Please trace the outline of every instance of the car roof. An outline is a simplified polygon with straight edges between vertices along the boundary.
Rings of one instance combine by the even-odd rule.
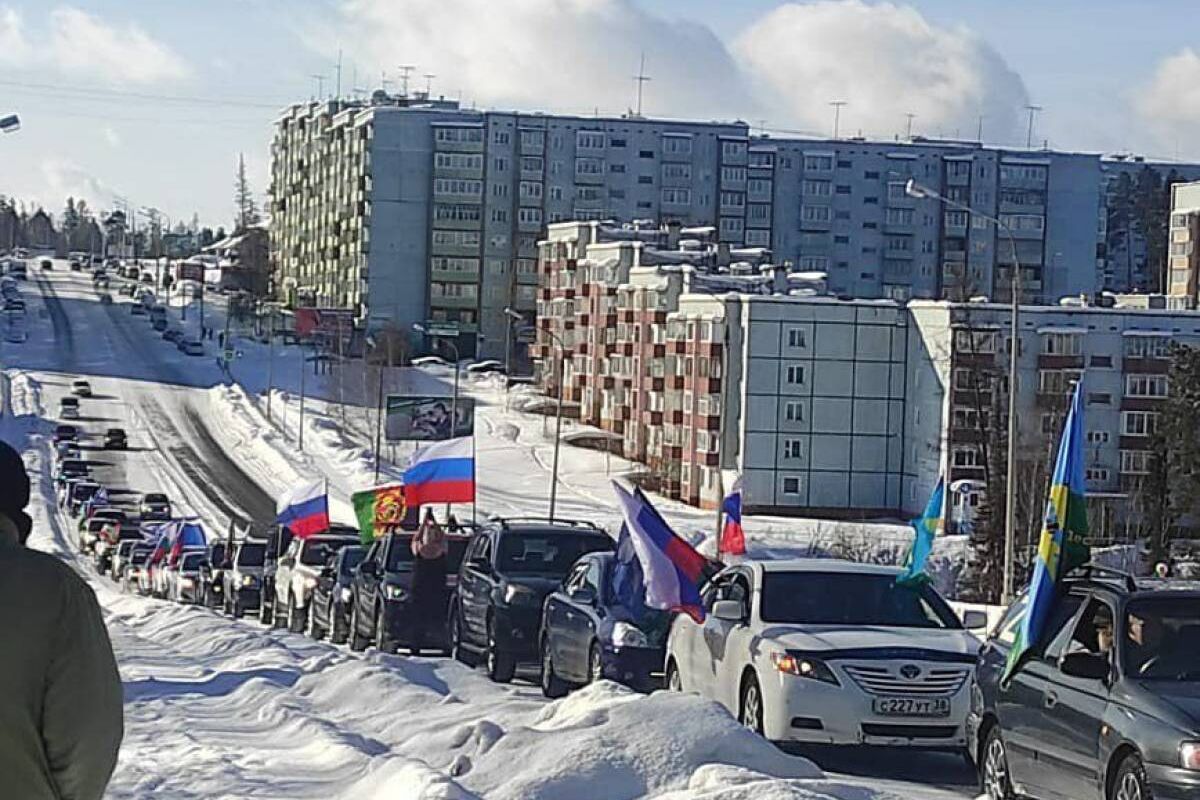
[[[900,568],[885,565],[862,563],[838,559],[812,558],[795,558],[791,559],[765,560],[748,562],[750,566],[764,573],[782,572],[842,573],[847,574],[896,575],[901,572]]]

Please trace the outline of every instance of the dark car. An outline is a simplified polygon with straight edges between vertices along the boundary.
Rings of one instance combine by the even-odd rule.
[[[226,567],[222,571],[224,612],[235,618],[241,618],[246,610],[253,610],[260,607],[263,588],[263,567],[266,559],[268,546],[266,541],[262,539],[245,538],[236,541]]]
[[[79,433],[77,426],[69,424],[60,424],[56,426],[53,436],[53,441],[56,443],[64,441],[78,441]]]
[[[413,532],[396,532],[375,541],[355,571],[351,586],[349,641],[352,650],[362,650],[372,641],[380,652],[393,652],[400,647],[408,648],[416,655],[423,644],[448,650],[448,639],[441,622],[446,619],[446,608],[439,609],[434,635],[430,638],[428,620],[416,620],[411,596],[414,558],[411,548]],[[449,534],[447,538],[447,589],[445,596],[447,604],[469,541],[465,536]],[[416,624],[424,624],[425,640],[416,641]]]
[[[620,567],[613,553],[597,552],[583,556],[572,568],[560,588],[548,595],[545,601],[539,638],[540,644],[543,693],[548,697],[562,696],[569,688],[608,678],[640,691],[649,691],[660,687],[670,618],[668,613],[642,607],[630,609],[624,607],[613,592],[614,572]]]
[[[560,584],[578,559],[589,552],[612,551],[616,544],[602,529],[587,523],[521,519],[491,521],[475,534],[459,572],[458,582],[449,614],[449,633],[453,655],[466,664],[483,655],[490,678],[502,682],[511,681],[518,663],[538,659],[538,635],[544,598]]]
[[[158,332],[165,332],[168,327],[168,323],[165,317],[157,317],[152,322],[152,329]]]
[[[131,315],[143,315],[147,313],[145,308],[141,304],[137,303],[130,304],[130,311]]]
[[[327,635],[332,643],[340,644],[346,641],[348,634],[349,611],[352,597],[351,586],[356,569],[368,549],[361,546],[346,546],[335,553],[319,575],[308,604],[307,632],[313,639],[320,639]]]
[[[1030,655],[1005,684],[1000,679],[1024,614],[1027,598],[1018,598],[980,651],[967,726],[971,751],[979,768],[982,788],[992,800],[1007,800],[1017,795],[1044,800],[1071,798],[1077,800],[1181,800],[1200,797],[1200,583],[1135,579],[1098,568],[1086,568],[1064,582],[1062,598],[1048,620],[1043,645]]]
[[[143,520],[152,521],[170,521],[172,510],[170,502],[166,495],[161,493],[145,493],[139,505],[139,512]]]
[[[166,329],[162,334],[162,338],[167,341],[174,343],[185,337],[183,331],[175,328]]]
[[[228,544],[225,540],[218,540],[209,543],[207,548],[206,557],[200,567],[198,579],[199,604],[209,608],[224,607],[224,583],[223,572],[228,566],[226,555]]]
[[[105,449],[118,449],[123,450],[128,448],[127,433],[121,428],[110,428],[105,432],[104,445]]]

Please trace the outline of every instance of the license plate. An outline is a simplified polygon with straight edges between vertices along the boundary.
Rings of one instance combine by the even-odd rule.
[[[877,698],[873,700],[873,707],[874,713],[880,716],[899,717],[947,717],[950,713],[950,700],[946,698]]]

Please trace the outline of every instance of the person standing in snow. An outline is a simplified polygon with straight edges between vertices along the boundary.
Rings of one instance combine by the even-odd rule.
[[[122,687],[110,641],[94,594],[78,574],[56,557],[24,547],[33,523],[24,510],[30,500],[30,482],[21,456],[9,445],[0,441],[0,614],[4,615],[0,630],[0,745],[0,795],[25,800],[101,800],[115,766],[123,732]]]
[[[414,558],[412,586],[413,600],[413,620],[411,648],[413,655],[418,655],[427,638],[430,626],[444,617],[447,566],[446,561],[447,545],[445,532],[435,519],[431,510],[427,509],[424,521],[412,539],[411,548]]]

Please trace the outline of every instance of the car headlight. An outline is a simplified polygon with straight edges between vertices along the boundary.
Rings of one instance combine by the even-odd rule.
[[[1181,766],[1186,769],[1200,771],[1200,742],[1186,742],[1181,745]]]
[[[343,603],[349,603],[352,599],[352,592],[347,586],[341,589],[340,597]]]
[[[526,587],[511,584],[506,587],[504,597],[505,603],[516,606],[536,606],[538,603],[538,597],[537,593]]]
[[[181,578],[180,583],[181,587],[186,588],[190,588],[194,587],[195,583],[194,579],[188,578]]]
[[[241,586],[246,587],[251,587],[255,586],[256,582],[255,576],[251,575],[242,575],[240,581]]]
[[[302,582],[303,587],[310,590],[316,587],[318,583],[317,579],[312,577],[305,577]]]
[[[386,600],[401,601],[407,599],[408,594],[404,587],[393,584],[385,584],[383,588]]]
[[[630,623],[618,621],[614,623],[611,635],[612,644],[617,647],[625,647],[644,648],[649,646],[648,640],[645,633]]]
[[[771,656],[772,663],[778,671],[800,677],[819,681],[835,685],[841,685],[831,669],[825,662],[815,658],[787,653],[773,652]]]

